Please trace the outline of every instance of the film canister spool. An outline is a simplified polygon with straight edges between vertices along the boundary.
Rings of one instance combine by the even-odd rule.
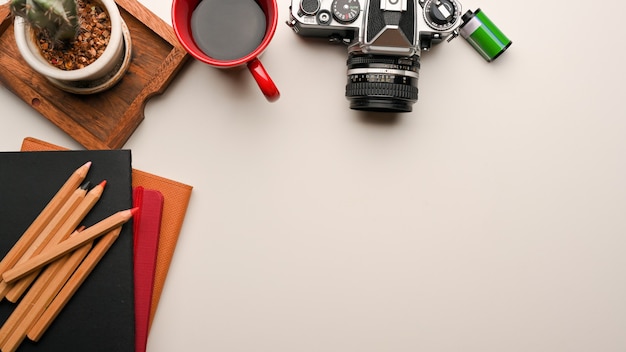
[[[462,17],[463,22],[460,27],[460,35],[464,38],[489,62],[493,61],[503,53],[513,42],[503,34],[497,26],[478,8],[475,12],[468,10]]]

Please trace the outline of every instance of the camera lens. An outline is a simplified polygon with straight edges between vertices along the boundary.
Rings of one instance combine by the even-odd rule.
[[[383,112],[412,112],[412,106],[418,99],[418,90],[417,86],[420,64],[418,54],[410,57],[404,57],[377,55],[357,53],[350,53],[347,63],[348,68],[347,73],[346,98],[350,101],[350,109]]]

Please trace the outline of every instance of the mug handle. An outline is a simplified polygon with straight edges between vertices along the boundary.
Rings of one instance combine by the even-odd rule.
[[[270,77],[258,58],[255,58],[247,63],[247,66],[264,95],[269,102],[273,102],[279,99],[280,93],[277,88],[275,84]]]

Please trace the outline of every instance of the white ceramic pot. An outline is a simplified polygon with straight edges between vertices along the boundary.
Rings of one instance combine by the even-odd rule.
[[[131,39],[129,30],[122,18],[114,0],[96,0],[102,4],[110,16],[111,24],[111,32],[109,43],[101,56],[95,61],[84,68],[68,71],[59,69],[51,65],[41,54],[29,24],[22,17],[16,17],[14,23],[14,33],[16,44],[23,58],[32,69],[43,75],[56,86],[71,93],[82,94],[91,94],[100,92],[110,88],[121,79],[130,65],[131,53]]]

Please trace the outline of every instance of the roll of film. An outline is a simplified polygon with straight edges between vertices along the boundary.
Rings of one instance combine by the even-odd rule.
[[[477,51],[489,62],[493,61],[501,55],[507,48],[511,46],[512,42],[484,13],[480,8],[473,12],[469,9],[462,17],[462,23],[460,27],[460,35],[467,40],[472,46]]]

